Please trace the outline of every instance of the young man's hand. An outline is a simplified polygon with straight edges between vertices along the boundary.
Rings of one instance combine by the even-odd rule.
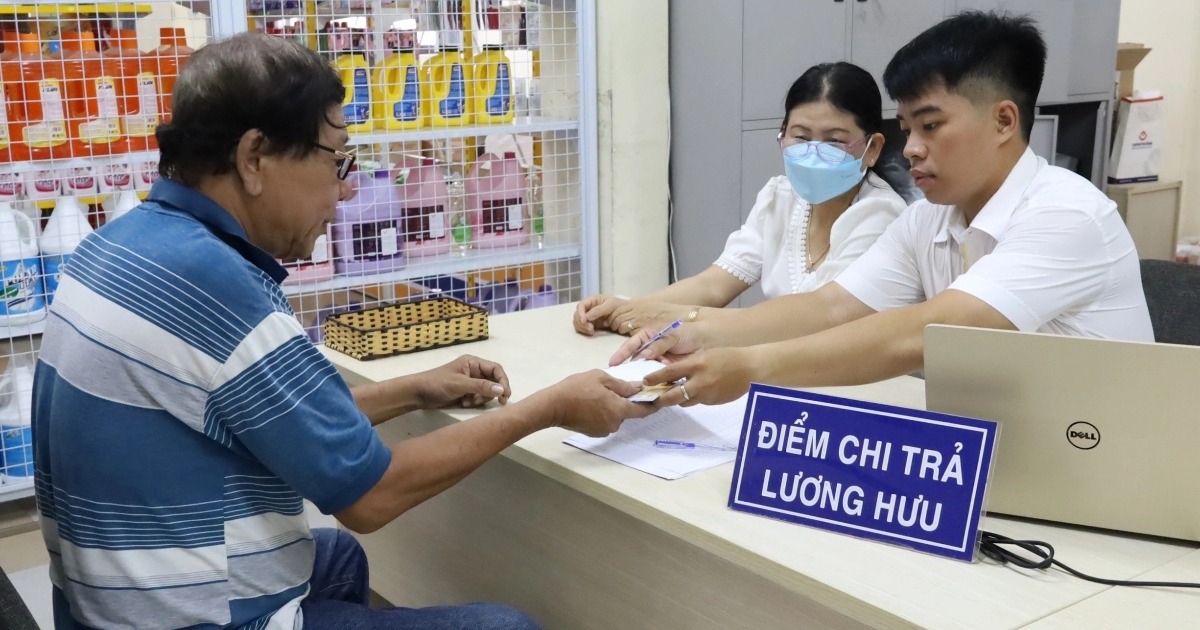
[[[756,357],[754,348],[716,348],[688,356],[646,376],[644,381],[647,386],[682,381],[681,385],[666,392],[656,401],[659,406],[679,405],[684,407],[699,404],[714,405],[730,402],[737,399],[748,391],[750,384],[756,380]]]

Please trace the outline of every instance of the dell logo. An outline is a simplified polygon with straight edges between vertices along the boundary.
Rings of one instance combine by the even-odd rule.
[[[1100,441],[1100,433],[1097,427],[1091,423],[1080,421],[1072,424],[1067,428],[1067,435],[1068,441],[1074,446],[1082,450],[1089,450],[1096,447]]]

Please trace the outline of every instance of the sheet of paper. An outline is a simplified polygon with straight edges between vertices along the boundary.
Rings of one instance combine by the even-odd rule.
[[[577,434],[563,441],[567,444],[665,479],[676,479],[732,461],[736,458],[736,451],[717,451],[701,449],[665,449],[654,446],[656,439],[719,446],[737,446],[747,398],[743,397],[725,405],[664,408],[645,418],[627,420],[616,433],[604,438],[592,438]],[[663,366],[655,361],[638,361],[611,368],[607,371],[620,379],[635,381]]]

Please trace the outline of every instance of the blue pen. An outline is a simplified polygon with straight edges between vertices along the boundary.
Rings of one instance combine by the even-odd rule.
[[[632,360],[639,354],[649,346],[661,339],[670,332],[683,324],[682,320],[676,320],[653,336],[646,342],[639,347],[626,361],[627,362]]]
[[[724,445],[717,445],[667,440],[655,440],[655,447],[669,449],[687,449],[702,450],[725,451],[735,451],[737,447]]]

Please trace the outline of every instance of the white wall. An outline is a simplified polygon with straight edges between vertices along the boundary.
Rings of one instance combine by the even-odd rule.
[[[1200,141],[1196,137],[1200,129],[1200,43],[1200,3],[1193,0],[1122,0],[1118,41],[1143,43],[1153,49],[1135,70],[1135,89],[1154,89],[1162,91],[1165,98],[1166,128],[1161,179],[1184,181],[1180,236],[1200,235]]]
[[[599,161],[600,282],[602,292],[637,296],[667,285],[667,221],[670,112],[668,88],[668,25],[667,0],[597,0],[597,66]]]

